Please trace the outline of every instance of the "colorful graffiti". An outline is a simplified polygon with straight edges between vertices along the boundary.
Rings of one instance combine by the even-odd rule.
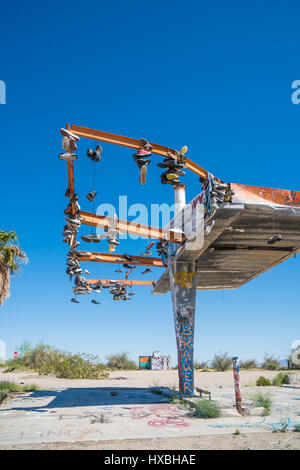
[[[151,370],[151,356],[139,356],[139,369]]]
[[[139,356],[139,369],[154,370],[166,370],[171,368],[171,356],[169,355],[165,356],[161,355],[159,351],[154,351],[152,355],[153,356]]]
[[[239,366],[239,364],[238,357],[234,357],[232,358],[233,362],[233,366],[234,382],[235,393],[236,403],[236,408],[238,412],[242,414],[242,400],[240,388]]]
[[[168,265],[174,315],[174,319],[178,357],[179,391],[184,395],[194,395],[194,366],[193,361],[194,339],[195,304],[196,296],[196,276],[194,275],[196,271],[194,262],[176,262],[173,257],[169,257]]]
[[[143,419],[148,417],[152,418],[146,423],[151,427],[155,427],[159,428],[166,427],[187,428],[190,424],[185,421],[181,411],[175,407],[170,405],[160,404],[154,404],[147,407],[143,406],[139,406],[131,407],[132,419],[137,420]]]

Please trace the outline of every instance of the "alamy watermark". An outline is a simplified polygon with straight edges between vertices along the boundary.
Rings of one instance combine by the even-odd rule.
[[[6,104],[6,83],[2,80],[0,80],[0,104]]]
[[[119,197],[118,209],[111,203],[102,203],[97,208],[96,214],[100,216],[104,216],[97,228],[97,234],[101,235],[106,221],[108,229],[113,229],[115,224],[115,230],[120,233],[118,236],[121,241],[128,238],[135,240],[140,238],[144,238],[146,233],[151,238],[157,238],[157,229],[162,230],[162,237],[168,240],[175,236],[179,238],[181,233],[187,241],[186,250],[198,249],[202,247],[204,243],[204,205],[200,203],[194,204],[187,204],[178,211],[175,204],[169,205],[165,203],[159,204],[151,204],[149,208],[145,205],[141,203],[136,203],[129,205],[127,196],[123,195]]]

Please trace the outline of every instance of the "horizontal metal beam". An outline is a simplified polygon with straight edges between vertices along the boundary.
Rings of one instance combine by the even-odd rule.
[[[83,127],[75,125],[71,125],[70,130],[77,135],[81,137],[127,147],[131,148],[136,149],[140,148],[141,144],[140,140],[106,132]],[[151,143],[152,149],[152,153],[155,154],[161,155],[165,157],[169,156],[169,153],[175,154],[175,150],[171,149],[171,148]],[[192,161],[186,158],[187,168],[196,174],[204,178],[208,177],[207,176],[208,172]]]
[[[156,281],[138,280],[103,280],[105,279],[92,280],[88,279],[90,280],[85,280],[90,284],[97,284],[100,280],[102,284],[106,285],[108,284],[109,285],[116,282],[119,283],[130,286],[135,285],[155,285]]]
[[[131,260],[129,261],[124,255],[120,254],[104,253],[92,252],[86,252],[92,255],[82,255],[83,251],[80,251],[80,254],[77,254],[77,258],[79,262],[84,261],[101,262],[108,263],[125,264],[144,266],[159,267],[163,267],[167,266],[163,264],[161,258],[150,257],[142,256],[138,256],[130,255]]]
[[[178,233],[171,230],[163,229],[158,228],[146,225],[136,223],[120,219],[117,220],[116,230],[123,233],[128,233],[140,236],[144,238],[164,240],[174,243],[183,243],[186,239],[184,234]],[[82,218],[81,223],[85,225],[104,227],[112,228],[115,221],[113,218],[101,215],[98,215],[83,211],[80,211],[80,215]]]

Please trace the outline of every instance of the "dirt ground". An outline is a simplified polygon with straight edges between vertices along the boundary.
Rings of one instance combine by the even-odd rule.
[[[258,433],[259,434],[224,435],[205,436],[195,437],[180,437],[148,439],[117,440],[109,441],[92,441],[68,443],[66,442],[58,443],[30,444],[3,446],[0,445],[0,450],[156,450],[221,450],[300,450],[300,434],[291,432],[282,434]]]
[[[249,450],[289,450],[300,449],[300,433],[292,431],[294,424],[300,422],[300,388],[264,387],[274,395],[274,411],[267,419],[260,417],[230,417],[211,420],[192,420],[174,405],[155,402],[159,397],[149,392],[149,386],[160,386],[176,388],[178,383],[177,371],[114,371],[107,380],[71,380],[39,375],[33,372],[23,371],[4,373],[0,368],[0,381],[7,380],[22,384],[35,384],[43,390],[0,404],[0,450],[16,449],[61,450],[85,449],[114,450],[137,450],[141,449],[156,450],[221,450],[226,449]],[[211,391],[213,399],[234,408],[233,371],[225,372],[195,372],[195,385]],[[255,381],[261,374],[271,380],[277,375],[278,371],[242,370],[240,374],[242,393],[245,398],[248,391],[255,390]],[[289,419],[288,433],[272,432],[279,429],[281,418]],[[238,428],[241,435],[233,435]],[[117,391],[116,396],[112,396],[111,391]]]
[[[138,387],[163,386],[173,388],[178,388],[178,370],[156,371],[141,370],[133,371],[115,371],[111,372],[109,379],[101,380],[93,380],[61,379],[49,376],[41,376],[34,372],[19,372],[3,373],[3,369],[0,368],[0,380],[8,380],[16,382],[24,382],[25,385],[33,383],[42,388],[52,389],[69,387],[67,388],[103,387],[110,386],[114,383],[118,383],[118,386],[133,387]],[[195,386],[212,391],[219,388],[227,388],[233,386],[233,375],[232,371],[220,372],[199,372],[195,371]],[[240,370],[240,383],[241,387],[247,387],[254,386],[257,379],[261,375],[272,380],[278,373],[278,371],[252,370]],[[300,371],[295,372],[300,374]]]

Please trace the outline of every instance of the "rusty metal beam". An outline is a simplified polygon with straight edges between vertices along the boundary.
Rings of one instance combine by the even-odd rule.
[[[77,258],[79,262],[85,261],[102,262],[106,263],[125,264],[136,265],[140,266],[161,267],[167,267],[162,262],[161,258],[150,257],[142,256],[138,256],[130,255],[131,260],[129,261],[124,255],[120,254],[105,253],[91,252],[93,253],[89,256],[77,254]],[[97,257],[103,258],[98,260]],[[80,253],[85,253],[81,251]]]
[[[234,192],[234,199],[244,201],[255,204],[256,202],[260,203],[269,204],[277,204],[298,207],[300,207],[300,191],[293,191],[281,189],[247,185],[231,183],[231,188]]]
[[[117,220],[116,230],[123,233],[128,233],[151,239],[166,240],[173,243],[183,243],[186,239],[184,234],[178,233],[171,230],[163,229],[146,225],[136,223],[120,219]],[[101,215],[98,215],[83,211],[80,211],[80,215],[82,218],[81,223],[85,225],[104,227],[112,227],[114,222],[113,218]]]
[[[140,140],[106,132],[87,128],[75,125],[71,125],[70,130],[80,137],[96,140],[104,142],[136,149],[140,148],[141,145]],[[175,150],[168,147],[163,146],[151,143],[152,149],[152,153],[160,155],[167,157],[170,153],[175,155]],[[196,174],[204,178],[208,177],[207,176],[208,172],[192,161],[186,158],[187,168]]]
[[[90,280],[85,280],[90,284],[95,284],[100,281],[103,283],[101,284],[111,284],[117,282],[122,284],[131,286],[134,285],[155,285],[156,283],[156,281],[138,280],[103,280],[105,279],[92,280],[88,279]]]

